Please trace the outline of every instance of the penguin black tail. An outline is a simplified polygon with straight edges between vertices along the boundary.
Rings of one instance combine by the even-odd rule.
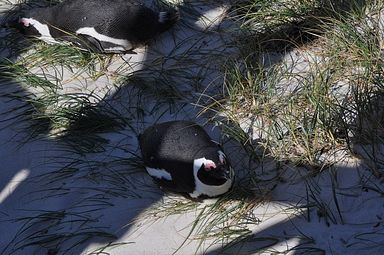
[[[159,12],[159,15],[158,20],[160,24],[160,32],[162,32],[169,29],[172,26],[180,19],[180,15],[178,9],[170,9],[172,10],[163,11]]]

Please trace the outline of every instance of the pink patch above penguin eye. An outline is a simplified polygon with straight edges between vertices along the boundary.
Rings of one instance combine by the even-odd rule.
[[[216,164],[215,163],[211,161],[212,162],[208,162],[204,164],[204,167],[206,171],[209,171],[216,168]]]
[[[30,26],[30,22],[24,18],[20,18],[22,19],[19,19],[19,24],[20,22],[23,26],[28,27]]]

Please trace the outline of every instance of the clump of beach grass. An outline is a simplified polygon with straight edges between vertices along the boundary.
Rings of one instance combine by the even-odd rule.
[[[78,149],[82,147],[72,143],[83,141],[84,146],[88,140],[89,146],[83,147],[83,149],[95,147],[92,139],[101,140],[91,134],[121,129],[123,125],[128,125],[128,119],[122,116],[107,102],[103,103],[103,107],[98,106],[108,94],[102,95],[95,91],[97,88],[88,87],[85,77],[94,81],[105,74],[109,74],[107,69],[112,61],[113,55],[100,55],[82,50],[68,45],[49,45],[39,42],[34,42],[24,53],[15,60],[3,60],[1,64],[2,78],[16,83],[24,92],[17,91],[1,96],[20,101],[19,108],[13,110],[18,113],[18,120],[25,119],[31,120],[25,127],[29,135],[27,139],[48,135],[52,137],[65,137],[68,142]],[[67,89],[68,84],[77,81],[78,85],[72,91]],[[124,62],[120,65],[121,70],[127,68]],[[113,86],[105,90],[112,90]]]
[[[346,147],[350,141],[351,127],[356,134],[359,124],[352,128],[356,124],[357,116],[366,116],[365,112],[358,114],[369,105],[373,107],[371,98],[376,98],[374,91],[379,92],[381,88],[380,71],[382,67],[381,62],[380,5],[380,1],[370,5],[357,7],[360,3],[352,2],[348,13],[345,8],[340,10],[333,6],[316,6],[316,0],[301,5],[297,3],[290,7],[282,3],[280,7],[289,8],[289,12],[282,12],[274,7],[278,2],[263,4],[259,1],[248,1],[250,5],[262,4],[252,12],[252,7],[241,20],[244,27],[255,30],[256,25],[277,31],[297,20],[316,22],[316,26],[307,24],[302,27],[302,33],[309,35],[313,38],[308,44],[278,37],[265,39],[264,32],[256,32],[251,36],[252,43],[239,41],[241,57],[227,62],[224,83],[223,82],[224,93],[222,98],[213,100],[210,105],[204,107],[204,111],[211,110],[216,113],[220,120],[223,115],[231,121],[230,125],[239,126],[249,131],[249,137],[241,140],[245,143],[255,142],[263,146],[268,155],[280,161],[287,160],[295,164],[311,166],[320,169],[337,162],[328,162],[323,160],[323,154]],[[273,45],[281,43],[291,44],[296,47],[288,52],[286,47],[275,57],[267,44]],[[270,23],[274,16],[269,12],[262,11],[267,7],[274,13],[286,14],[282,21]],[[314,10],[318,11],[322,8],[319,16],[313,16]]]

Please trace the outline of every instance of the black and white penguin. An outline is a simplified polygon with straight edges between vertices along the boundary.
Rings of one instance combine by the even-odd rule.
[[[67,0],[52,7],[42,8],[38,8],[27,11],[16,21],[10,22],[9,26],[15,27],[27,36],[34,36],[49,43],[58,43],[64,41],[68,41],[74,43],[84,49],[102,53],[121,53],[131,51],[135,48],[147,43],[156,36],[170,28],[178,19],[179,15],[177,10],[173,9],[157,12],[145,6],[141,2],[130,0]]]
[[[147,172],[164,190],[179,193],[187,193],[191,198],[214,197],[221,195],[229,191],[232,186],[234,178],[234,173],[227,157],[220,146],[210,138],[203,128],[195,123],[188,121],[172,121],[154,125],[146,129],[143,133],[139,135],[139,140],[142,156]]]

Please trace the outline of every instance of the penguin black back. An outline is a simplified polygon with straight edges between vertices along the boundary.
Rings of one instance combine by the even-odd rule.
[[[212,150],[212,152],[217,153],[218,147],[210,138],[202,127],[193,122],[187,121],[172,121],[155,125],[147,129],[143,134],[139,136],[140,146],[145,153],[143,155],[144,160],[150,164],[157,161],[149,160],[148,156],[156,155],[156,158],[166,158],[181,162],[189,162],[194,158],[198,158],[206,155],[207,150]]]

